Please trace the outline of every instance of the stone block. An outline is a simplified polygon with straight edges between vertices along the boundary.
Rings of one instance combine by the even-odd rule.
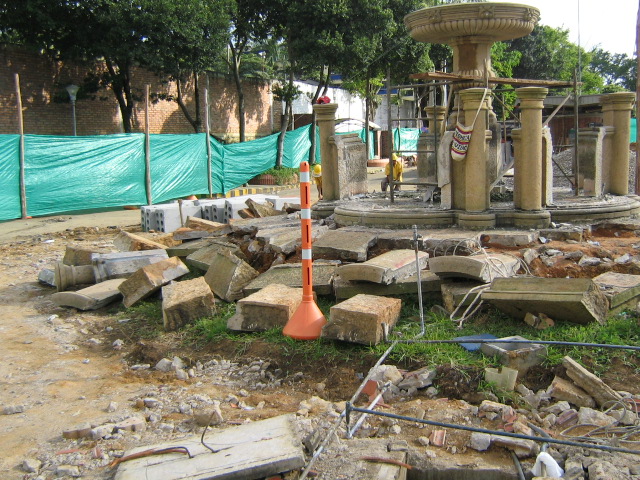
[[[556,321],[567,321],[584,324],[594,321],[604,324],[608,311],[608,301],[597,285],[591,279],[579,278],[555,278],[517,277],[515,278],[498,278],[493,281],[489,290],[483,291],[482,298],[506,313],[518,319],[523,319],[527,313],[539,314],[543,313]]]
[[[57,262],[54,269],[54,283],[58,292],[64,291],[69,287],[79,285],[95,284],[97,279],[93,267],[88,265],[76,266],[69,266],[61,262]]]
[[[261,218],[265,217],[283,215],[283,212],[274,208],[273,204],[269,201],[265,199],[265,202],[261,204],[257,202],[252,199],[248,199],[244,202],[254,215],[257,218]]]
[[[63,264],[73,266],[88,265],[92,265],[92,254],[100,253],[99,251],[81,247],[77,245],[67,245],[65,249],[65,253],[63,259]]]
[[[83,311],[90,310],[95,310],[121,298],[122,295],[119,289],[120,284],[126,280],[122,278],[108,280],[77,291],[59,292],[52,295],[51,299],[56,305],[61,306],[73,307]]]
[[[314,258],[321,258],[357,262],[363,262],[367,260],[369,248],[375,245],[377,241],[377,233],[365,231],[358,231],[343,229],[330,230],[313,244],[313,252]]]
[[[550,240],[567,242],[565,241],[569,240],[582,242],[584,229],[580,227],[561,227],[563,228],[549,229],[543,229],[539,230],[539,236]]]
[[[450,255],[432,258],[429,259],[429,269],[438,275],[442,278],[462,278],[474,280],[484,283],[488,283],[497,278],[515,276],[520,266],[520,261],[512,256],[503,254],[493,254],[491,255],[478,255],[468,256]]]
[[[551,397],[557,400],[566,401],[578,407],[587,407],[591,408],[595,407],[595,402],[593,398],[582,389],[562,378],[556,376],[552,382],[548,391]]]
[[[622,399],[621,395],[592,373],[587,370],[576,362],[570,356],[565,356],[562,361],[567,374],[575,384],[591,395],[596,402],[598,406],[602,407],[606,403],[612,401],[618,401]]]
[[[178,257],[173,257],[168,259],[145,266],[141,268],[119,285],[119,289],[123,296],[123,303],[127,308],[158,291],[164,285],[190,272],[187,267]]]
[[[162,249],[134,252],[125,252],[102,254],[96,254],[92,256],[92,263],[96,282],[101,282],[109,279],[129,277],[141,267],[155,263],[164,260],[168,259],[167,250]]]
[[[90,424],[86,423],[81,425],[75,426],[64,430],[62,433],[63,438],[68,439],[74,439],[87,438],[91,436],[91,430],[92,428]]]
[[[284,327],[299,306],[302,300],[302,289],[289,287],[281,284],[272,284],[237,302],[236,314],[228,320],[227,327],[232,330],[243,331],[263,331],[278,327]]]
[[[296,227],[300,228],[301,225],[299,216],[293,214],[289,215],[284,215],[276,217],[268,217],[256,219],[241,219],[233,220],[230,224],[233,234],[244,235],[254,235],[261,229],[277,228],[292,227]]]
[[[581,407],[578,412],[578,424],[582,424],[603,426],[613,426],[617,421],[616,419],[604,413],[594,409],[586,407]]]
[[[535,456],[539,453],[539,448],[536,442],[532,440],[521,439],[496,435],[492,435],[492,444],[503,447],[514,452],[519,458],[526,458]]]
[[[146,421],[144,417],[130,417],[114,425],[114,429],[116,432],[121,430],[137,432],[142,432],[146,430]]]
[[[500,247],[511,247],[528,246],[538,241],[538,233],[529,231],[525,232],[521,231],[515,231],[511,232],[503,231],[485,231],[480,236],[480,240],[483,247],[491,247],[495,246]]]
[[[114,245],[120,252],[138,251],[162,249],[166,248],[166,245],[164,245],[139,235],[134,234],[121,230],[114,240]]]
[[[185,224],[185,227],[195,231],[205,231],[216,236],[222,235],[226,235],[231,232],[231,228],[229,224],[222,223],[215,221],[208,220],[204,218],[193,217],[189,216]],[[175,237],[175,231],[174,234]]]
[[[497,356],[501,364],[505,366],[518,371],[518,376],[522,378],[532,366],[539,365],[545,360],[547,354],[547,350],[546,346],[539,344],[505,343],[483,343],[480,348],[483,353],[488,356]],[[505,337],[498,340],[527,340],[523,337],[517,336]]]
[[[254,279],[243,288],[244,295],[250,295],[272,284],[280,284],[295,288],[302,288],[302,263],[296,263],[294,264],[285,264],[272,266],[271,268]],[[335,263],[328,263],[314,262],[312,275],[313,291],[318,295],[331,295],[333,291],[332,284],[337,264]]]
[[[487,451],[491,444],[491,435],[489,434],[478,432],[473,432],[470,437],[469,447],[477,451]]]
[[[208,245],[195,251],[186,257],[185,262],[188,265],[204,272],[208,271],[212,261],[216,257],[216,253],[223,250],[244,260],[247,260],[238,246],[230,242],[224,241],[223,238],[209,241]]]
[[[56,285],[55,280],[55,268],[45,268],[41,269],[38,275],[38,281],[43,284],[53,287],[57,286]]]
[[[212,244],[216,239],[210,238],[201,238],[203,239],[196,240],[186,241],[179,245],[172,247],[167,248],[167,254],[171,257],[176,256],[184,258],[200,249],[204,248]]]
[[[518,374],[517,370],[506,367],[502,367],[501,372],[496,368],[489,368],[485,368],[485,380],[496,385],[498,387],[507,391],[513,391],[514,389]]]
[[[593,282],[600,288],[609,301],[610,314],[615,314],[627,308],[634,309],[639,300],[640,294],[640,275],[636,275],[613,272],[609,271],[599,275],[593,278]]]
[[[331,307],[330,312],[330,321],[322,328],[322,337],[353,342],[368,345],[375,345],[383,340],[385,331],[390,332],[395,325],[400,315],[401,299],[361,294],[353,297]]]
[[[258,272],[240,258],[228,252],[222,251],[218,251],[212,260],[211,264],[204,277],[214,294],[225,301],[230,302],[237,300],[243,297],[242,289],[252,280],[258,276]]]
[[[451,313],[460,305],[463,307],[468,307],[478,295],[481,295],[481,290],[477,289],[474,293],[472,290],[477,287],[485,285],[486,284],[477,281],[453,279],[449,278],[447,279],[442,279],[440,284],[442,299],[442,303],[447,312]]]
[[[343,279],[339,276],[336,276],[333,283],[334,293],[337,299],[343,299],[350,298],[359,294],[365,294],[381,296],[390,296],[406,294],[414,294],[418,292],[418,284],[417,273],[408,277],[397,280],[394,284],[386,285],[369,282],[349,281]],[[420,273],[421,289],[424,297],[428,297],[436,300],[440,299],[441,278],[426,269]]]
[[[365,281],[387,285],[394,283],[401,279],[415,274],[418,267],[422,271],[427,265],[429,255],[424,252],[418,252],[417,258],[414,250],[403,249],[405,250],[393,250],[385,253],[361,263],[354,263],[338,267],[337,273],[343,279],[349,281]]]
[[[397,384],[398,388],[406,390],[410,388],[414,388],[418,389],[427,387],[431,385],[437,373],[436,370],[428,367],[424,367],[418,370],[410,372],[404,375],[402,380]]]
[[[557,416],[556,423],[559,427],[566,428],[573,425],[577,424],[578,418],[578,412],[574,409],[570,409],[564,411]]]
[[[204,317],[212,316],[215,312],[215,299],[213,293],[203,277],[198,277],[193,279],[180,282],[172,282],[162,288],[162,296],[163,324],[166,331],[176,330],[182,326]]]

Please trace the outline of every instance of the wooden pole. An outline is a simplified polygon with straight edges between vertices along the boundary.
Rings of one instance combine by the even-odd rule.
[[[27,202],[26,195],[25,172],[25,153],[24,130],[23,110],[21,96],[21,92],[19,74],[15,73],[14,76],[15,80],[16,96],[18,115],[18,128],[20,137],[19,142],[19,183],[21,207],[21,215],[23,219],[27,217]]]
[[[574,127],[575,134],[574,139],[573,173],[574,175],[574,195],[579,196],[579,158],[578,154],[579,144],[579,105],[578,78],[577,69],[574,73]]]
[[[147,205],[152,205],[152,192],[150,154],[150,129],[149,108],[150,86],[148,83],[145,87],[145,181],[147,201]]]
[[[638,113],[637,103],[640,96],[640,83],[637,83],[636,102],[636,154],[635,177],[635,193],[639,195],[640,189],[640,162],[637,157],[638,155],[638,145],[640,141],[640,122],[637,121]],[[637,15],[636,34],[636,49],[637,71],[640,71],[640,1]]]
[[[204,93],[205,105],[205,127],[206,137],[207,159],[208,192],[210,199],[213,195],[212,186],[212,159],[210,139],[209,109],[209,76],[210,75],[206,74],[206,85]]]
[[[492,84],[501,84],[523,86],[559,87],[571,87],[573,84],[569,82],[554,80],[520,79],[497,77],[492,77],[469,75],[461,75],[452,73],[438,72],[428,72],[424,73],[412,74],[408,78],[418,80],[435,80],[462,81],[467,81],[474,80],[480,82]]]
[[[388,138],[388,159],[390,170],[390,180],[388,186],[390,189],[390,200],[393,205],[395,200],[394,195],[394,177],[393,173],[394,169],[393,159],[394,143],[391,115],[391,79],[390,68],[387,72],[386,88],[387,106]]]

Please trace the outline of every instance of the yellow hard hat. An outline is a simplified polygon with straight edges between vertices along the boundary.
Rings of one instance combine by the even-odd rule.
[[[321,164],[315,164],[313,168],[313,172],[312,173],[313,177],[320,177],[322,174]]]

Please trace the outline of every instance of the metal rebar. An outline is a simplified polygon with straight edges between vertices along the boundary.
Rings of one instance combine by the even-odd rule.
[[[424,313],[423,306],[420,263],[418,258],[419,248],[418,240],[422,238],[422,236],[418,234],[418,230],[417,225],[413,225],[413,240],[415,252],[416,264],[417,279],[417,283],[419,310],[419,314],[421,329],[420,333],[415,337],[418,338],[424,336],[425,332]]]
[[[346,438],[351,439],[355,433],[359,428],[367,417],[369,414],[363,413],[358,419],[352,429],[347,429]],[[382,387],[379,392],[377,396],[370,402],[368,409],[373,409],[386,391],[390,387],[392,383],[387,381]],[[347,424],[348,427],[348,421]]]

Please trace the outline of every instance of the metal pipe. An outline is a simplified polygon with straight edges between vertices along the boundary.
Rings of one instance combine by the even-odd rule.
[[[485,339],[456,339],[440,340],[436,339],[428,340],[422,340],[411,339],[407,340],[398,340],[395,342],[402,343],[440,344],[475,343],[485,344],[483,343],[498,343],[521,344],[537,344],[550,345],[571,346],[597,348],[624,349],[627,350],[640,351],[640,346],[602,344],[575,342],[553,341],[531,340]]]
[[[369,415],[363,413],[358,419],[352,429],[347,430],[346,437],[347,439],[351,439],[355,433],[359,428],[367,417]],[[378,394],[370,403],[368,408],[373,409],[386,391],[391,385],[391,382],[386,382],[381,389]]]
[[[424,313],[423,306],[422,292],[421,279],[421,272],[419,260],[418,255],[419,248],[418,247],[418,239],[423,237],[418,234],[418,230],[417,225],[413,225],[413,238],[415,253],[416,262],[417,280],[418,299],[419,307],[419,314],[421,329],[420,334],[417,335],[417,337],[422,337],[425,333]]]
[[[529,435],[480,428],[421,419],[417,418],[382,412],[355,407],[349,402],[346,405],[347,417],[352,412],[368,413],[374,415],[381,416],[394,419],[420,423],[432,426],[455,429],[473,432],[484,433],[499,436],[544,442],[570,446],[581,448],[591,448],[604,451],[626,453],[640,455],[640,450],[632,450],[624,448],[611,446],[562,440],[551,438],[538,437]]]

